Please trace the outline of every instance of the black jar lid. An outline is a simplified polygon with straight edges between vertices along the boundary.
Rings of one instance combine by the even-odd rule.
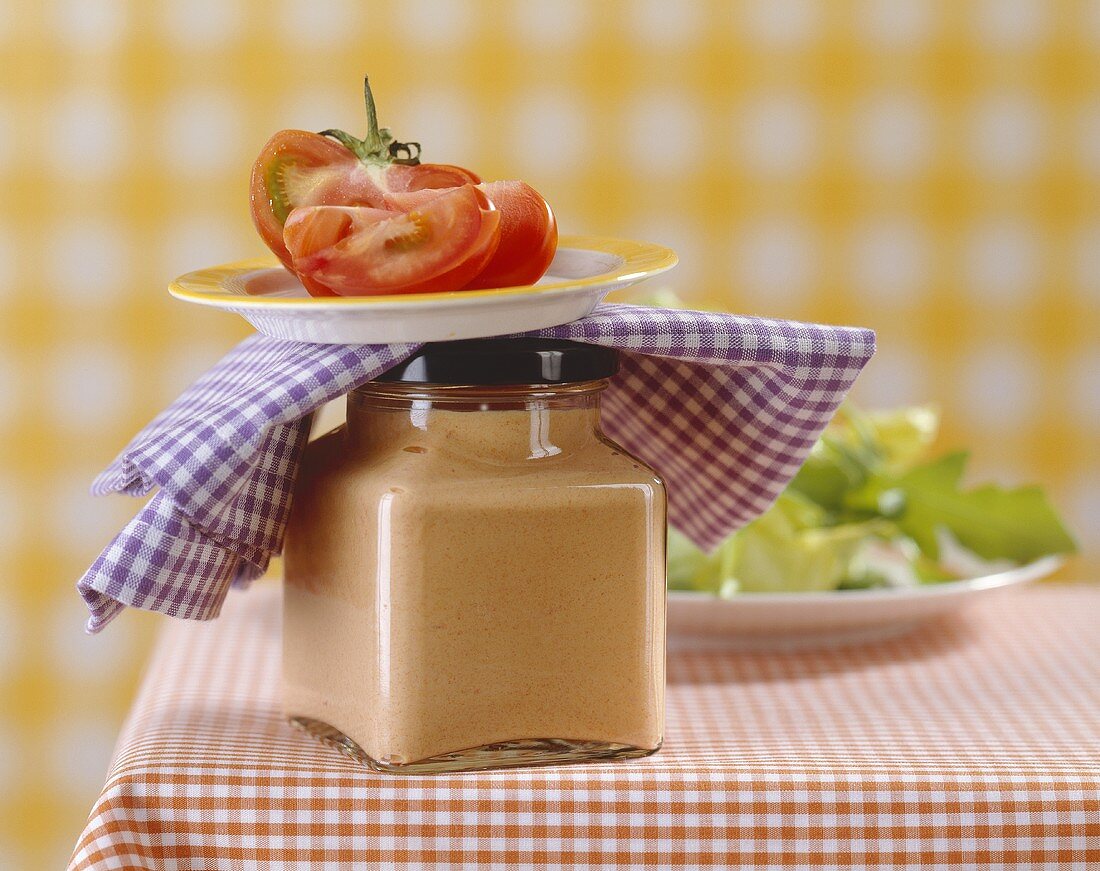
[[[573,383],[608,378],[618,371],[618,352],[611,348],[562,340],[524,337],[520,338],[496,338],[427,343],[416,354],[376,378],[376,382],[418,383],[456,386],[554,384]]]

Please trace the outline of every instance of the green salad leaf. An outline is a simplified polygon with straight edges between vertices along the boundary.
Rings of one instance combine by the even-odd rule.
[[[1073,552],[1075,543],[1041,489],[1035,486],[1006,489],[993,484],[966,491],[959,488],[968,455],[959,451],[895,476],[880,476],[850,496],[850,503],[865,506],[874,503],[880,513],[893,519],[901,530],[916,542],[924,554],[934,559],[939,556],[937,529],[946,528],[960,545],[987,560],[1008,559],[1018,563],[1028,562],[1048,554]]]
[[[709,592],[717,592],[722,586],[718,554],[708,554],[700,550],[684,535],[674,528],[668,528],[666,572],[668,588],[672,589]]]
[[[830,526],[826,524],[826,510],[797,491],[787,490],[779,498],[774,506],[730,539],[724,549],[725,574],[736,581],[738,590],[747,592],[814,591],[835,589],[847,575],[849,563],[860,545],[868,536],[876,533],[875,521]]]
[[[937,435],[939,427],[939,412],[930,406],[919,406],[884,412],[865,413],[848,404],[841,409],[827,430],[815,444],[805,463],[789,486],[835,513],[843,513],[846,493],[861,487],[878,474],[901,471],[924,456]]]

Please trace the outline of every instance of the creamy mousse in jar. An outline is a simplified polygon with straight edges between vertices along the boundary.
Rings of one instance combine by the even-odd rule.
[[[440,772],[648,755],[660,748],[663,728],[665,640],[665,491],[656,472],[601,433],[600,396],[619,366],[614,349],[546,339],[489,339],[427,344],[416,356],[348,395],[347,423],[309,445],[300,471],[285,544],[284,705],[291,720],[375,769],[398,773]]]

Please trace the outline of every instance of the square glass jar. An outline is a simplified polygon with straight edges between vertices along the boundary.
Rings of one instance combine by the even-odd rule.
[[[657,473],[601,433],[600,396],[614,371],[614,351],[547,340],[479,340],[431,345],[387,380],[371,382],[349,394],[347,424],[309,445],[300,471],[285,546],[284,704],[291,720],[377,770],[399,773],[439,772],[639,756],[659,749],[663,730],[665,641],[665,490]],[[538,373],[524,363],[540,360]]]

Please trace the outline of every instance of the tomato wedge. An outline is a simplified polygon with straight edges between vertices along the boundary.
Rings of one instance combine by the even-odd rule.
[[[519,286],[533,284],[547,271],[556,251],[558,234],[555,216],[547,201],[531,186],[521,181],[498,181],[478,185],[501,214],[500,243],[494,256],[482,271],[467,287],[471,289]]]
[[[447,164],[420,164],[414,165],[394,164],[387,168],[383,182],[386,192],[394,193],[441,189],[469,184],[478,184],[482,181],[480,177],[465,168]]]
[[[469,282],[491,260],[499,243],[500,215],[473,185],[444,189],[406,212],[359,206],[316,206],[295,208],[291,213],[284,229],[284,240],[292,258],[292,268],[310,285],[341,295],[395,294],[457,290]]]

